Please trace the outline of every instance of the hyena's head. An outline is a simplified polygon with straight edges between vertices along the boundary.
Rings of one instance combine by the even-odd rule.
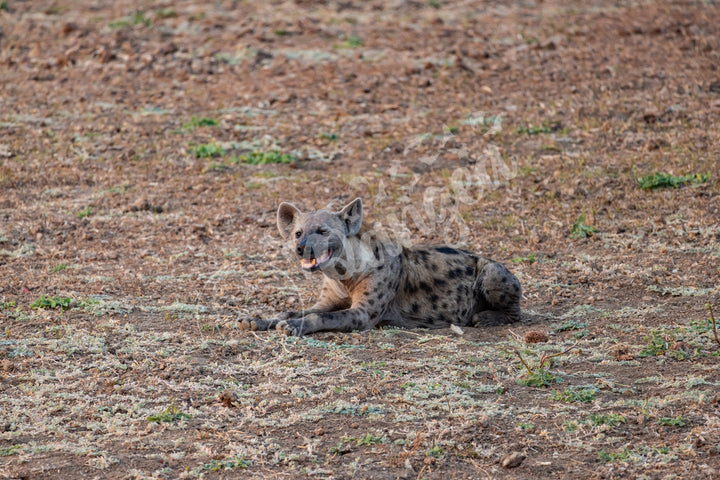
[[[277,222],[280,233],[292,246],[296,255],[300,258],[302,268],[311,271],[321,270],[325,271],[334,266],[343,256],[347,237],[355,235],[359,232],[362,221],[362,199],[357,198],[337,212],[322,209],[306,213],[302,213],[298,208],[289,203],[282,203],[279,207],[277,213]]]

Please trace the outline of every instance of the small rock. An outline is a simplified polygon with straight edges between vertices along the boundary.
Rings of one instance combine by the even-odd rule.
[[[501,459],[501,463],[502,467],[507,468],[514,468],[520,466],[523,461],[525,460],[526,456],[519,452],[513,452],[506,455]]]

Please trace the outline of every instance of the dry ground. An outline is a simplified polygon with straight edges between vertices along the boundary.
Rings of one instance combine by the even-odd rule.
[[[716,478],[720,477],[720,359],[707,304],[720,316],[720,30],[718,1],[376,1],[278,2],[214,1],[1,1],[0,13],[0,478],[298,478],[337,479],[558,478]],[[305,276],[284,257],[273,214],[282,199],[310,208],[363,196],[370,221],[417,242],[454,242],[509,264],[524,285],[527,320],[516,325],[463,332],[383,330],[348,334],[323,333],[304,338],[240,331],[237,320],[310,303],[319,279]],[[655,172],[679,175],[710,174],[677,188],[643,190],[635,178]],[[571,228],[583,216],[595,235],[571,239]],[[503,459],[512,452],[525,457],[519,466],[504,466]],[[528,331],[543,341],[527,344]]]

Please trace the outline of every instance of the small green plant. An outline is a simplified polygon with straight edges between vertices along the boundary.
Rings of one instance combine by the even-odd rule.
[[[216,472],[224,470],[230,470],[236,468],[246,468],[251,464],[245,460],[241,457],[236,456],[234,457],[229,457],[222,460],[216,460],[214,459],[200,467],[201,470],[211,471]]]
[[[606,425],[613,427],[621,423],[626,424],[627,420],[624,416],[614,413],[608,414],[591,414],[589,417],[591,424],[595,426]]]
[[[619,452],[608,452],[603,448],[597,455],[599,461],[604,462],[612,462],[620,460],[621,461],[627,460],[630,456],[631,452],[628,448],[626,448]]]
[[[9,10],[9,8],[7,0],[1,0],[0,3],[0,10],[7,11]]]
[[[588,388],[580,390],[566,388],[562,391],[553,391],[553,400],[560,401],[567,403],[585,403],[594,401],[597,391],[595,388]]]
[[[533,387],[542,388],[547,387],[552,384],[557,383],[562,380],[544,368],[540,368],[535,371],[527,374],[522,378],[517,380],[517,384]]]
[[[361,38],[355,34],[351,34],[346,41],[342,43],[340,47],[343,48],[353,48],[363,46],[363,42]]]
[[[219,144],[213,142],[204,144],[191,145],[191,152],[195,158],[208,158],[224,156],[226,152]]]
[[[567,331],[580,330],[588,327],[588,322],[579,322],[575,320],[568,320],[553,328],[552,333],[558,333]]]
[[[442,457],[445,453],[445,451],[442,447],[435,445],[434,446],[426,451],[426,456],[431,457],[438,458]]]
[[[167,422],[169,423],[185,419],[189,419],[192,417],[189,415],[181,412],[179,407],[173,403],[160,413],[148,416],[146,421],[157,423]]]
[[[441,8],[442,4],[439,0],[429,0],[428,3],[428,5],[432,8],[437,9]]]
[[[572,225],[570,235],[570,239],[578,239],[587,238],[593,236],[598,230],[593,226],[586,224],[586,215],[584,209],[578,218],[576,222]]]
[[[61,263],[52,268],[51,272],[52,271],[54,273],[62,271],[68,268],[68,265],[63,263]]]
[[[533,263],[537,261],[537,257],[534,253],[530,253],[527,257],[520,257],[520,256],[512,258],[510,261],[513,263]]]
[[[678,416],[674,418],[668,417],[663,417],[658,420],[658,424],[660,425],[667,426],[684,426],[685,424],[684,420],[683,420],[682,416]]]
[[[13,300],[7,301],[5,301],[3,297],[3,301],[0,301],[0,310],[15,308],[17,303]]]
[[[325,133],[325,132],[320,134],[320,137],[327,140],[332,141],[337,141],[339,137],[338,136],[336,133]]]
[[[156,11],[156,15],[157,17],[162,19],[173,18],[177,16],[177,11],[173,8],[162,8]]]
[[[89,216],[93,213],[93,209],[91,206],[87,206],[76,214],[78,218],[85,218]]]
[[[5,447],[0,447],[0,456],[8,456],[16,454],[22,447],[22,445],[19,445],[15,444],[17,445],[12,445]],[[0,4],[0,8],[2,6],[1,2]]]
[[[669,342],[663,337],[661,332],[657,331],[653,331],[650,336],[646,337],[646,339],[649,343],[644,349],[639,352],[638,356],[642,358],[664,355],[669,348]]]
[[[58,309],[65,310],[70,308],[71,298],[69,297],[49,297],[43,294],[39,299],[34,302],[30,304],[30,307],[36,309]]]
[[[684,184],[689,183],[704,183],[708,181],[711,173],[699,174],[700,173],[677,176],[670,174],[656,172],[649,175],[637,177],[636,180],[639,186],[644,189],[652,190],[662,188],[678,188]]]
[[[547,134],[553,131],[551,126],[547,125],[541,126],[535,126],[530,125],[526,126],[522,126],[517,129],[516,134],[526,134],[530,135]]]
[[[136,25],[144,25],[148,27],[152,25],[152,22],[150,18],[146,17],[144,13],[140,11],[136,11],[133,15],[132,20],[133,24]]]
[[[356,443],[358,446],[378,444],[381,443],[385,440],[381,437],[376,436],[371,433],[368,433],[363,436],[357,439]]]
[[[292,155],[276,150],[264,152],[256,151],[250,152],[237,158],[238,162],[254,165],[277,164],[289,164],[296,160]]]
[[[522,430],[532,430],[535,428],[534,424],[528,423],[521,423],[517,426]]]
[[[191,130],[199,127],[208,126],[216,126],[220,123],[216,120],[211,118],[206,117],[202,117],[192,116],[190,120],[182,125],[183,129],[187,130]]]

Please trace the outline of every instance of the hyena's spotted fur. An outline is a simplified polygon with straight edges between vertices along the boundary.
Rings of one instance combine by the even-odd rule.
[[[324,209],[302,214],[294,205],[283,203],[278,210],[278,227],[282,235],[290,242],[304,269],[312,271],[320,270],[324,275],[323,290],[316,304],[306,310],[283,313],[272,319],[248,319],[240,323],[244,328],[256,330],[275,328],[288,334],[301,335],[322,330],[352,331],[370,329],[380,324],[406,327],[444,328],[452,324],[463,326],[485,326],[509,323],[520,319],[521,288],[518,279],[502,265],[477,254],[445,246],[403,247],[362,228],[362,201],[358,198],[336,213]]]

